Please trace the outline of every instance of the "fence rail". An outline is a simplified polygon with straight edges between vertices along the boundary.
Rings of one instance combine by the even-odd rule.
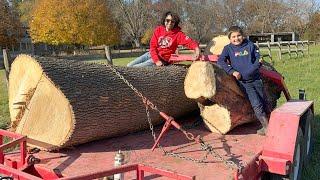
[[[260,53],[262,56],[263,57],[267,57],[272,61],[270,62],[274,62],[274,60],[272,56],[272,51],[277,51],[278,56],[281,61],[283,57],[283,55],[288,54],[291,59],[295,54],[295,58],[299,56],[299,52],[303,57],[305,54],[309,55],[309,47],[312,43],[313,44],[315,45],[315,41],[284,41],[282,42],[271,42],[259,43],[257,42],[255,43],[258,48],[266,48],[267,50],[267,54],[261,53],[261,50]]]
[[[309,46],[317,43],[314,41],[284,41],[282,42],[265,42],[261,43],[257,42],[255,43],[260,50],[260,55],[261,53],[262,58],[268,57],[273,64],[274,62],[274,57],[272,52],[276,52],[276,53],[281,61],[284,55],[288,54],[290,58],[294,57],[309,55]],[[131,49],[119,49],[121,48],[116,49],[115,47],[111,48],[107,46],[100,46],[98,47],[93,47],[85,49],[76,56],[72,56],[73,59],[77,59],[75,57],[79,56],[84,58],[93,56],[97,58],[102,58],[106,59],[108,63],[112,64],[112,59],[119,58],[134,57],[139,56],[148,51],[150,47],[146,46],[141,48]],[[7,51],[8,55],[10,53],[11,57],[14,57],[22,52],[14,52]],[[207,48],[207,44],[199,44],[200,48],[202,51]],[[4,69],[4,61],[0,61],[0,69]],[[181,50],[187,50],[181,46],[178,47],[178,52]],[[0,53],[0,59],[4,59],[4,56]],[[64,56],[69,56],[68,54]]]

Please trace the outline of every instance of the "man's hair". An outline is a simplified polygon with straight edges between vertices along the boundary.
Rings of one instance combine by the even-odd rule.
[[[170,11],[168,11],[164,13],[161,19],[161,24],[164,25],[165,25],[165,21],[167,16],[170,15],[172,16],[172,20],[176,23],[174,23],[174,28],[178,27],[178,26],[180,22],[180,18],[177,14]]]
[[[230,39],[232,33],[237,32],[238,32],[242,35],[244,35],[244,33],[242,29],[243,28],[241,28],[238,26],[231,26],[228,30],[228,38]]]

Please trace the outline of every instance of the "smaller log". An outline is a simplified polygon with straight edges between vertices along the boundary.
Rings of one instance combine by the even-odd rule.
[[[230,41],[228,37],[229,36],[222,35],[220,35],[215,37],[208,43],[206,44],[208,44],[204,51],[205,54],[212,54],[219,55],[221,54],[224,47],[226,45],[230,43]]]
[[[230,76],[222,69],[215,64],[208,62],[198,61],[191,65],[187,73],[184,84],[185,93],[187,97],[193,99],[198,102],[202,118],[210,131],[225,134],[237,126],[246,123],[256,120],[253,110],[249,101],[238,85],[234,77]],[[267,92],[267,99],[271,101],[272,107],[275,107],[276,101],[278,99],[281,92],[272,82],[273,81],[264,80]]]

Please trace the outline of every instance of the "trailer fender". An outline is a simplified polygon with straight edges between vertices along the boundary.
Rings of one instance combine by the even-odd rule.
[[[291,167],[294,161],[295,150],[297,143],[297,139],[299,142],[299,133],[300,123],[302,115],[306,113],[313,105],[313,101],[289,101],[284,104],[272,112],[270,117],[268,130],[266,138],[263,146],[262,153],[263,154],[259,157],[262,170],[268,172],[274,173],[282,175],[289,175]],[[304,136],[301,131],[303,143],[300,148],[304,153],[305,149],[305,145]],[[300,158],[304,158],[303,156]]]

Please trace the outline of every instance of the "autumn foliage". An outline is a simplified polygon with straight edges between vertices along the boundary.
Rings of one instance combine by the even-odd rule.
[[[0,0],[0,46],[5,47],[7,47],[16,43],[21,39],[22,35],[22,24],[20,23],[18,15],[11,5],[10,7],[9,4],[7,0]]]
[[[153,34],[153,29],[147,29],[145,33],[141,39],[141,43],[144,44],[149,44],[151,38]]]
[[[118,40],[118,29],[116,24],[113,20],[107,8],[106,1],[98,0],[39,0],[35,6],[32,13],[32,17],[30,24],[30,34],[34,42],[39,42],[57,45],[61,44],[80,45],[100,45],[104,44],[108,45],[115,44]]]

